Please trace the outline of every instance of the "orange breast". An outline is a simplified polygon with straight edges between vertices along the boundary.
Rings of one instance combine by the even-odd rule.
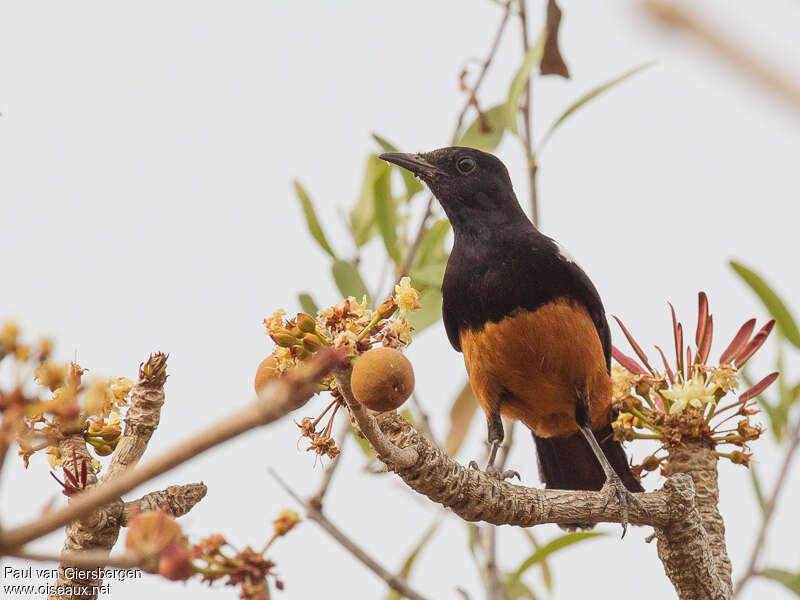
[[[461,331],[460,341],[471,385],[485,412],[499,407],[501,413],[521,421],[540,437],[562,436],[576,432],[575,409],[582,389],[589,401],[592,428],[597,429],[608,424],[611,392],[611,386],[601,342],[591,318],[583,306],[560,298],[532,312],[519,310],[497,323],[488,323],[479,331]]]

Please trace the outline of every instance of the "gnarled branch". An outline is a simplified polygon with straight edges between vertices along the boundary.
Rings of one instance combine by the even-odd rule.
[[[535,489],[500,481],[481,472],[460,465],[431,443],[395,412],[371,414],[354,399],[350,385],[350,370],[335,371],[337,382],[355,422],[380,459],[413,489],[452,511],[465,520],[526,527],[546,523],[584,523],[621,522],[618,503],[608,504],[602,492]],[[629,523],[654,526],[659,540],[659,554],[681,600],[728,600],[731,596],[730,586],[714,554],[714,548],[695,502],[695,486],[690,475],[676,472],[659,491],[637,494],[640,506],[629,506]]]

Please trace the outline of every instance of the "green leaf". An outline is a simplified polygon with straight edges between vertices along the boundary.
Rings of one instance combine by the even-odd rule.
[[[374,182],[375,218],[382,236],[386,250],[395,263],[400,262],[400,249],[398,245],[396,206],[391,194],[390,169],[386,169]]]
[[[797,595],[800,596],[800,573],[793,573],[779,569],[765,569],[758,574],[761,576],[776,581],[782,584]]]
[[[332,273],[336,284],[341,294],[345,297],[353,296],[360,302],[363,296],[367,294],[368,303],[371,303],[367,289],[361,277],[357,268],[353,263],[344,260],[336,259],[332,266]]]
[[[489,152],[494,151],[502,139],[505,127],[505,105],[498,105],[493,107],[484,113],[485,120],[478,115],[473,123],[468,127],[459,140],[456,145],[470,147]],[[484,131],[484,126],[488,127],[488,130]]]
[[[570,532],[557,537],[538,549],[521,564],[511,577],[514,579],[520,579],[527,569],[546,558],[553,553],[568,546],[590,538],[605,535],[600,532]]]
[[[403,178],[406,189],[406,199],[409,200],[417,193],[423,190],[423,185],[411,172],[405,169],[398,169]],[[371,133],[373,138],[381,147],[386,152],[397,152],[399,151],[397,147],[384,138],[375,133]]]
[[[300,293],[298,297],[302,310],[308,314],[316,317],[318,311],[318,307],[313,299],[310,294],[306,293]]]
[[[507,100],[504,106],[504,120],[506,125],[514,134],[518,134],[518,113],[520,100],[529,80],[533,68],[540,64],[543,55],[547,34],[547,29],[545,27],[534,45],[529,48],[523,60],[523,62],[513,77],[509,90]]]
[[[441,319],[442,294],[438,289],[428,288],[422,292],[420,302],[421,306],[418,310],[408,313],[407,318],[408,322],[415,328],[414,335],[418,334]]]
[[[356,246],[360,247],[372,238],[378,231],[375,216],[375,184],[379,177],[389,171],[389,164],[379,159],[377,155],[371,154],[368,158],[359,199],[350,213],[350,230]]]
[[[438,520],[431,525],[406,559],[400,571],[399,576],[402,580],[407,581],[414,563],[423,548],[433,536],[439,525]],[[393,589],[387,596],[387,600],[401,600],[402,596]]]
[[[650,62],[636,67],[609,81],[595,88],[572,103],[558,118],[544,135],[538,145],[536,154],[540,154],[543,148],[556,129],[573,113],[594,98],[632,76],[654,65],[656,62]]]
[[[763,515],[766,513],[766,503],[763,494],[759,478],[754,464],[751,463],[749,466],[749,471],[754,490],[755,495]]]
[[[783,302],[758,274],[746,267],[735,261],[730,261],[730,265],[734,270],[757,295],[775,320],[777,325],[784,337],[796,347],[800,349],[800,331],[793,317]]]
[[[520,579],[519,579],[509,575],[504,583],[506,594],[510,600],[536,600],[536,597],[532,590]]]
[[[412,269],[410,273],[410,276],[415,285],[421,288],[428,287],[432,287],[437,289],[441,288],[443,278],[447,263],[446,260],[438,263],[430,263],[426,265]]]
[[[318,243],[331,257],[336,258],[335,254],[328,242],[316,215],[311,199],[302,185],[298,180],[294,180],[293,183],[295,190],[304,212],[308,228],[313,237]]]
[[[541,569],[542,581],[548,591],[552,591],[553,584],[552,581],[552,574],[548,565],[546,558],[539,561],[540,567]],[[539,550],[540,545],[533,533],[531,528],[526,528],[522,530],[528,538],[535,550]]]
[[[468,432],[472,420],[478,408],[478,403],[468,380],[462,388],[452,405],[450,411],[450,427],[447,434],[444,448],[446,453],[452,457],[456,455],[462,444]]]
[[[445,239],[451,228],[449,220],[445,218],[434,222],[425,232],[422,237],[415,253],[414,266],[422,266],[434,262],[446,261],[448,254],[445,250],[444,245]]]

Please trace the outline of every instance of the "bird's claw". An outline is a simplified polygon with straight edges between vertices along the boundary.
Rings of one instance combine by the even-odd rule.
[[[482,471],[490,477],[503,481],[515,477],[521,481],[521,475],[515,470],[510,470],[500,471],[492,465],[487,465],[486,469]],[[472,460],[467,464],[470,469],[481,471],[481,469],[476,461]]]
[[[633,493],[628,491],[621,479],[616,474],[614,477],[608,478],[601,491],[605,496],[604,511],[615,497],[619,504],[620,510],[620,523],[622,527],[622,537],[624,539],[627,529],[629,514],[629,504],[634,506],[640,514],[648,516],[647,512]]]

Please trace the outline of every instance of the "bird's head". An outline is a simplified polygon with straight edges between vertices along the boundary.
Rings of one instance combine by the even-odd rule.
[[[506,222],[524,215],[514,194],[508,171],[502,162],[494,155],[471,148],[454,146],[416,154],[392,152],[381,154],[380,158],[409,170],[427,185],[443,207],[456,230],[472,225],[481,226]]]

